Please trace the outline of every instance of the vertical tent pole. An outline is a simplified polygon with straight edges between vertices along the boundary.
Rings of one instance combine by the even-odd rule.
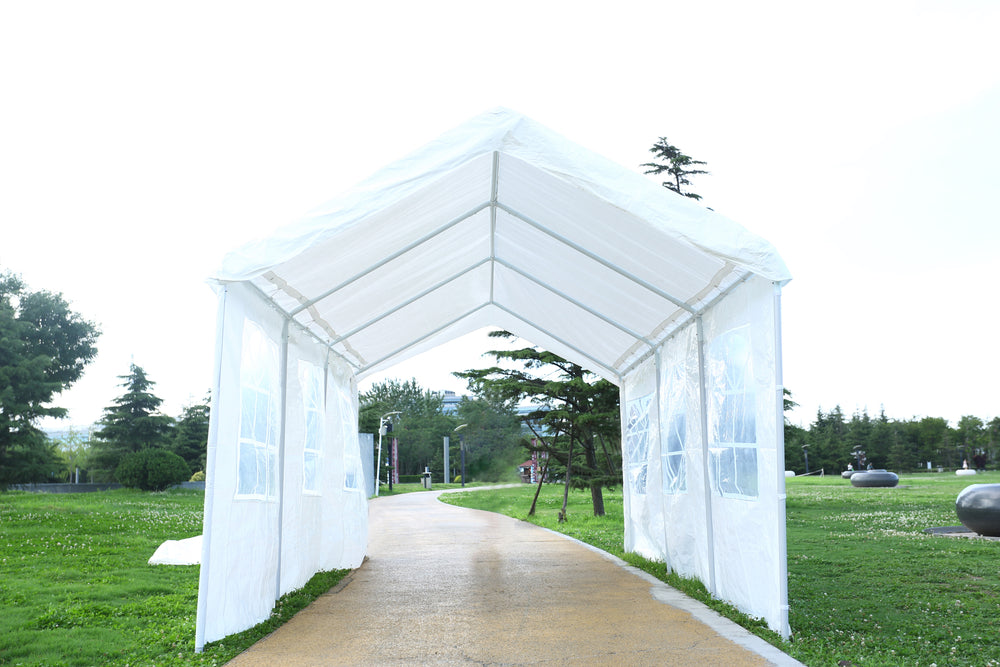
[[[201,562],[199,577],[199,592],[196,615],[195,652],[202,653],[205,642],[205,628],[207,617],[208,592],[211,548],[212,520],[214,503],[216,456],[219,430],[222,364],[227,288],[223,287],[219,293],[218,299],[215,350],[215,365],[211,397],[210,420],[206,457],[206,483],[204,507]]]
[[[288,371],[289,321],[286,317],[283,323],[279,370],[281,380],[280,389],[279,439],[278,444],[277,469],[278,477],[278,500],[277,515],[278,519],[277,532],[277,561],[274,599],[278,600],[281,595],[282,539],[284,495],[284,458],[286,434],[286,426]]]
[[[658,491],[660,497],[661,513],[661,519],[664,541],[663,560],[668,574],[672,570],[668,556],[669,552],[669,539],[667,525],[667,519],[664,486],[664,454],[662,450],[663,444],[663,432],[664,424],[661,418],[663,414],[662,402],[663,398],[661,389],[663,368],[662,363],[662,345],[655,350],[654,356],[655,362],[655,377],[656,387],[655,391],[656,403],[657,428],[656,432],[657,452],[660,473],[659,477],[660,485]]]
[[[714,551],[714,535],[711,486],[709,475],[710,471],[708,421],[707,378],[705,352],[706,345],[702,315],[698,315],[696,319],[698,346],[698,361],[702,457],[703,486],[705,509],[705,522],[708,556],[708,590],[713,596],[717,595],[716,580],[716,561]]]
[[[786,482],[784,472],[784,416],[783,411],[784,397],[781,330],[781,286],[775,281],[773,301],[774,329],[775,389],[777,406],[775,439],[777,478],[777,498],[781,517],[778,522],[778,574],[781,633],[782,638],[787,640],[790,636],[788,594],[786,515]]]

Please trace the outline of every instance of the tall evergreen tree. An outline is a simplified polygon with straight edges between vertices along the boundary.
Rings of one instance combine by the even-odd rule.
[[[669,179],[662,183],[663,186],[681,195],[697,200],[701,200],[701,196],[693,192],[686,190],[690,184],[689,176],[709,173],[709,172],[695,167],[699,165],[706,165],[703,161],[696,160],[684,154],[676,147],[670,144],[666,137],[660,137],[656,143],[648,150],[656,156],[656,161],[639,165],[648,169],[643,173],[657,175],[666,174]]]
[[[171,417],[161,414],[159,410],[162,400],[151,392],[154,382],[148,379],[143,369],[132,363],[128,375],[118,377],[124,381],[119,385],[127,391],[114,401],[114,405],[105,408],[103,418],[98,422],[99,428],[94,432],[93,455],[92,463],[100,476],[108,479],[125,454],[149,448],[163,447],[168,444],[173,421]]]

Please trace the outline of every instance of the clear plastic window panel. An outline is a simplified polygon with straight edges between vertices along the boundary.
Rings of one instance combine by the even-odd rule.
[[[321,444],[323,440],[323,393],[322,370],[314,364],[300,360],[298,366],[298,375],[303,403],[304,427],[303,470],[303,493],[318,494],[320,490],[319,475],[321,452]]]
[[[237,468],[237,497],[262,498],[274,498],[276,491],[276,452],[278,437],[278,346],[255,324],[247,319],[244,326],[240,372],[241,390],[241,413]]]
[[[648,395],[628,402],[626,408],[627,421],[625,435],[625,444],[627,463],[627,481],[633,493],[644,495],[646,491],[648,468],[650,417],[651,396]]]
[[[664,448],[661,454],[663,492],[668,493],[682,493],[686,491],[686,459],[685,455],[687,418],[687,407],[684,365],[675,363],[667,367],[665,391],[661,393],[666,397],[663,423],[666,429]]]
[[[756,405],[753,381],[750,330],[749,326],[743,326],[726,332],[711,342],[709,353],[709,369],[712,391],[709,415],[710,452],[710,468],[713,490],[722,496],[754,499],[758,497],[758,472],[756,426]]]

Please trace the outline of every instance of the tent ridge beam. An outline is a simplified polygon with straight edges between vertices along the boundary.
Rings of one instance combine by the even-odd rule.
[[[496,217],[499,180],[499,159],[500,155],[499,151],[494,151],[492,157],[491,195],[490,198],[490,258],[495,260],[496,254]],[[491,302],[494,300],[495,292],[495,266],[491,266],[489,298]]]
[[[617,322],[574,298],[504,260],[495,258],[496,263],[513,271],[566,301],[598,318],[622,332],[635,339],[637,343],[643,343],[652,349],[655,345],[641,334]]]
[[[466,318],[480,310],[490,305],[490,302],[485,302],[473,308],[422,336],[368,364],[359,369],[359,373],[363,373],[391,358],[421,343],[431,337]]]
[[[530,226],[602,265],[625,278],[668,301],[678,307],[691,313],[695,312],[693,308],[682,300],[666,292],[643,279],[627,271],[589,250],[585,248],[504,204],[498,202],[496,206]]]
[[[607,365],[595,359],[594,357],[571,344],[561,337],[536,324],[536,323],[513,311],[499,303],[493,303],[494,306],[499,309],[526,324],[539,332],[549,337],[577,353],[608,373],[612,377],[618,378],[620,382],[622,376]]]
[[[392,308],[384,312],[344,334],[329,342],[331,347],[366,329],[408,306],[437,290],[488,263],[491,259],[485,258],[459,271]]]
[[[323,300],[360,279],[443,233],[490,206],[490,202],[484,202],[466,212],[391,254],[332,288],[322,293],[313,299],[303,302],[290,313],[293,316]]]

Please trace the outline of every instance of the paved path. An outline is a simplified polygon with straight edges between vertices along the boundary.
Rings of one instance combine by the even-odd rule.
[[[614,558],[561,535],[504,516],[446,505],[437,500],[438,493],[414,493],[371,500],[369,559],[356,571],[274,633],[228,663],[234,667],[318,665],[683,665],[715,666],[800,665],[788,656],[696,602]]]

